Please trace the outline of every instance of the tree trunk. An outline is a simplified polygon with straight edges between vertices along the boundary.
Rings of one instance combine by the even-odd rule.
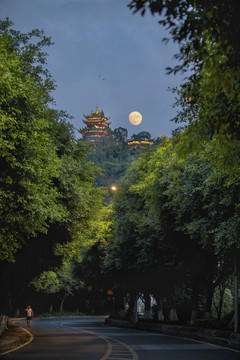
[[[162,310],[158,310],[157,315],[158,313],[158,319],[159,321],[163,321],[164,319],[163,310],[161,309]]]
[[[150,293],[144,293],[145,308],[144,313],[144,319],[148,320],[153,318],[152,314],[151,305],[151,298],[149,294]]]
[[[137,306],[138,296],[136,296],[134,302],[133,310],[132,312],[131,321],[133,324],[137,323],[138,319]]]
[[[8,303],[7,310],[8,314],[11,314],[13,311],[13,299],[12,295],[10,291],[8,291]]]
[[[62,299],[61,297],[60,310],[61,314],[63,312],[63,308],[64,302],[66,298],[66,294],[63,294]]]
[[[116,296],[114,298],[115,307],[115,311],[116,315],[120,317],[121,318],[125,318],[126,316],[125,304],[124,300],[124,296],[120,293],[116,292]]]
[[[177,312],[175,307],[172,307],[169,312],[169,321],[178,321],[178,319]]]
[[[198,310],[196,310],[192,309],[191,316],[190,324],[193,325],[197,319],[198,317]]]
[[[208,319],[211,317],[212,299],[213,299],[214,289],[213,283],[214,269],[214,261],[213,257],[210,257],[208,260],[208,270],[207,289],[206,299],[205,310],[205,318]]]
[[[238,278],[237,263],[235,259],[234,270],[235,270],[234,279],[234,286],[235,290],[234,299],[234,333],[237,333],[238,331],[238,318],[239,314],[238,305]]]
[[[161,297],[158,293],[154,293],[154,297],[157,303],[157,305],[156,305],[152,308],[153,312],[153,317],[157,320],[163,321],[164,319],[163,310],[163,306],[162,302],[163,302]]]
[[[129,302],[129,310],[128,308],[129,317],[130,321],[134,323],[135,322],[136,322],[137,309],[136,306],[137,298],[138,300],[137,293],[135,292],[131,292],[133,293],[129,294],[130,296],[128,304]]]
[[[221,315],[223,303],[224,295],[225,291],[225,287],[223,285],[222,288],[219,284],[219,297],[220,295],[219,302],[219,306],[217,312],[217,317],[219,321],[221,319]]]
[[[192,310],[190,323],[192,324],[196,321],[198,314],[198,306],[199,288],[199,279],[196,275],[192,280]]]

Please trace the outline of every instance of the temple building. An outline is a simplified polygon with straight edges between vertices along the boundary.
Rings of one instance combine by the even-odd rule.
[[[147,132],[141,132],[138,134],[133,134],[131,138],[128,142],[128,146],[130,150],[133,150],[137,148],[145,148],[150,146],[154,144],[154,140],[152,138],[151,140],[151,135]]]
[[[82,134],[82,140],[85,141],[89,141],[93,143],[96,145],[100,138],[107,136],[109,128],[109,125],[112,123],[107,121],[111,118],[109,117],[105,117],[103,110],[99,111],[97,105],[96,107],[96,111],[91,111],[91,115],[84,115],[85,120],[83,119],[84,124],[85,123],[86,127],[83,128],[78,131]]]

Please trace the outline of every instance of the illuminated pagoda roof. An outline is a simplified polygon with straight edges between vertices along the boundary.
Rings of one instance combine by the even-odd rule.
[[[85,120],[81,120],[87,125],[83,129],[78,130],[82,135],[82,140],[84,141],[88,141],[92,142],[96,145],[97,141],[101,138],[107,136],[107,135],[111,122],[107,121],[111,118],[105,116],[103,110],[99,111],[97,105],[96,107],[96,111],[91,111],[91,115],[84,115]]]
[[[131,138],[128,142],[128,145],[130,149],[134,149],[140,147],[145,147],[150,146],[154,144],[154,140],[152,140],[150,134],[146,132],[141,132],[138,134],[133,134]]]
[[[82,121],[86,124],[88,124],[92,122],[100,122],[98,121],[104,122],[108,125],[110,125],[112,123],[107,121],[111,118],[109,117],[105,117],[103,110],[99,111],[98,110],[98,106],[96,106],[96,111],[91,111],[91,114],[89,115],[85,115],[83,114],[86,120],[84,120]]]

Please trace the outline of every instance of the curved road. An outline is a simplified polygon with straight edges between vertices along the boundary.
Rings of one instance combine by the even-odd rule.
[[[1,359],[32,360],[44,359],[51,360],[72,360],[76,359],[81,360],[191,360],[240,360],[240,352],[201,342],[153,333],[139,331],[128,329],[121,329],[104,325],[104,318],[90,317],[64,320],[33,320],[30,330],[35,339],[29,344],[17,350],[1,356]],[[25,322],[19,322],[20,326],[26,327]]]

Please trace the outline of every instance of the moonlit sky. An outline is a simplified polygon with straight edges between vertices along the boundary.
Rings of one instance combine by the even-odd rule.
[[[178,126],[170,120],[176,115],[176,109],[172,108],[174,101],[174,96],[167,88],[178,86],[181,80],[180,76],[166,75],[166,67],[174,65],[173,55],[178,52],[178,46],[170,41],[167,45],[161,40],[169,34],[158,24],[159,18],[148,13],[143,18],[139,13],[133,14],[127,6],[131,0],[0,0],[0,12],[2,21],[7,17],[14,22],[14,28],[23,32],[28,32],[35,28],[44,29],[46,35],[52,38],[54,45],[45,49],[48,54],[48,68],[56,82],[57,88],[54,94],[57,109],[65,110],[74,118],[71,122],[77,130],[84,126],[82,119],[98,106],[99,110],[103,109],[105,116],[110,117],[112,129],[119,127],[127,128],[129,139],[134,132],[147,131],[155,138],[165,135],[171,136],[171,131]],[[135,126],[130,124],[128,117],[131,111],[140,111],[143,117],[142,124]],[[81,136],[76,130],[76,135]]]

